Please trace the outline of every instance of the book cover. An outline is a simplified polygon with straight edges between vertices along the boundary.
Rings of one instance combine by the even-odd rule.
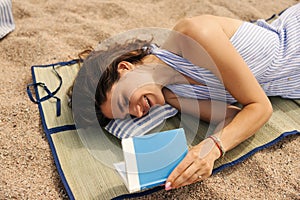
[[[170,130],[136,137],[128,138],[122,140],[122,147],[124,155],[124,162],[116,163],[115,166],[130,193],[135,192],[163,184],[164,184],[169,175],[185,156],[188,151],[188,148],[184,131],[181,127],[180,129]]]

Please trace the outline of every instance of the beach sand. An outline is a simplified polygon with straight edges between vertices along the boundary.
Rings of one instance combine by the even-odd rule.
[[[149,27],[172,28],[176,21],[184,17],[205,14],[211,14],[231,17],[246,20],[270,17],[273,13],[277,13],[300,1],[292,0],[279,1],[267,0],[241,0],[237,1],[227,0],[150,0],[145,2],[137,0],[126,1],[78,0],[13,0],[13,13],[16,26],[15,30],[0,41],[0,64],[1,74],[0,100],[1,104],[0,117],[0,199],[68,199],[55,166],[47,140],[43,131],[37,105],[31,102],[26,93],[26,85],[32,82],[30,66],[40,64],[48,64],[76,58],[78,53],[89,47],[96,47],[99,42],[118,33],[135,28]],[[284,199],[300,199],[300,184],[299,137],[291,136],[272,147],[257,153],[242,163],[226,169],[202,182],[168,192],[162,191],[140,199]]]

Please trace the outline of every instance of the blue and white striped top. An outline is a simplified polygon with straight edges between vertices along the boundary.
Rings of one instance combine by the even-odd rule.
[[[256,25],[245,21],[230,40],[236,49],[243,58],[265,92],[267,96],[280,96],[284,98],[300,98],[300,3],[286,10],[278,19],[269,24],[264,20],[258,20]],[[229,103],[237,102],[224,87],[215,75],[208,70],[194,65],[187,60],[168,51],[157,47],[153,45],[150,53],[156,56],[171,67],[183,74],[204,85],[188,85],[182,84],[166,86],[179,96],[184,97],[200,99],[211,99],[225,101]],[[120,138],[135,136],[144,134],[160,124],[168,117],[175,115],[177,113],[170,106],[166,105],[167,106],[157,107],[150,111],[150,114],[138,119],[121,119],[113,120],[107,125],[106,129],[111,133]],[[152,112],[156,112],[154,116]]]
[[[12,13],[12,4],[11,0],[0,0],[0,39],[2,38],[9,33],[15,29],[15,26]]]

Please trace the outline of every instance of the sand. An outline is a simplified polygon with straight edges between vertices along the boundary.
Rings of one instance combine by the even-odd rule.
[[[175,22],[184,17],[205,14],[219,15],[248,20],[268,17],[300,1],[292,0],[279,1],[265,0],[243,0],[239,1],[225,0],[150,0],[145,2],[136,0],[126,1],[118,0],[114,1],[90,0],[64,0],[13,0],[13,13],[17,29],[0,41],[0,65],[1,75],[0,100],[1,104],[0,121],[0,199],[68,199],[64,189],[54,163],[47,140],[42,128],[37,105],[32,103],[28,98],[26,92],[26,85],[32,82],[30,66],[40,64],[47,64],[76,58],[77,54],[89,47],[96,47],[98,43],[106,38],[127,30],[144,27],[153,27],[172,28]],[[167,192],[162,191],[142,199],[300,199],[300,184],[299,137],[292,136],[274,146],[256,154],[242,163],[221,172],[200,183]]]

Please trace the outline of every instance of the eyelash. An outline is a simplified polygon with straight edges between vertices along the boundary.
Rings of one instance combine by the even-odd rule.
[[[128,98],[124,97],[123,102],[124,100],[124,105],[127,106],[129,105],[129,101]]]

